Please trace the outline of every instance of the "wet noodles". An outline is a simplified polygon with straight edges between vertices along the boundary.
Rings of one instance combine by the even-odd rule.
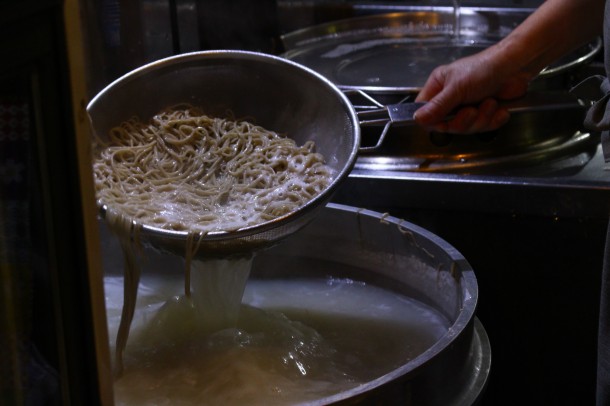
[[[314,143],[310,141],[299,147],[293,140],[246,121],[235,121],[207,116],[199,109],[189,106],[179,106],[157,114],[148,124],[133,118],[110,131],[110,143],[102,149],[94,164],[94,170],[97,198],[112,210],[139,223],[166,229],[204,233],[212,231],[230,231],[268,221],[293,211],[323,191],[331,180],[331,171],[320,154],[314,151]]]

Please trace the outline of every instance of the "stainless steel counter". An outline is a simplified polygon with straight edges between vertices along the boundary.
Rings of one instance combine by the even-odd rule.
[[[502,213],[565,217],[606,218],[610,213],[610,173],[604,163],[599,145],[592,158],[580,155],[548,164],[518,168],[500,173],[480,174],[467,174],[354,170],[333,200],[369,208],[404,209],[426,208],[431,210],[474,211],[484,213]]]

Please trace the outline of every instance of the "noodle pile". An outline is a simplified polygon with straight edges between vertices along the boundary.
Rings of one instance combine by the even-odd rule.
[[[94,162],[94,174],[97,198],[108,210],[142,224],[170,230],[203,233],[215,231],[231,231],[265,222],[292,212],[322,192],[331,182],[332,170],[324,164],[324,157],[316,152],[312,140],[299,147],[293,140],[246,121],[235,121],[207,116],[198,109],[186,104],[160,112],[148,124],[133,118],[112,129],[109,135],[110,143],[102,148]]]

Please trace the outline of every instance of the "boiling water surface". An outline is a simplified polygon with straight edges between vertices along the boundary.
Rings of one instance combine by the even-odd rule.
[[[449,322],[434,310],[412,299],[360,282],[348,279],[248,280],[235,326],[211,332],[200,324],[194,301],[179,294],[184,284],[181,277],[160,279],[145,278],[140,284],[136,311],[126,352],[124,373],[114,384],[116,405],[280,405],[311,401],[344,391],[381,376],[402,365],[423,352],[438,340],[448,329]],[[105,282],[110,336],[115,337],[120,317],[123,290],[122,277],[106,277]]]

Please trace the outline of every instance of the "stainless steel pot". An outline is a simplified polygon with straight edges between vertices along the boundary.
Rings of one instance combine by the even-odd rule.
[[[358,96],[351,102],[365,111],[377,104],[386,105],[415,97],[434,68],[480,51],[498,42],[531,14],[532,10],[507,8],[463,7],[459,8],[414,6],[403,11],[349,18],[317,25],[285,34],[282,38],[286,49],[284,57],[313,69],[329,79],[340,88]],[[416,126],[393,128],[386,133],[383,127],[363,129],[361,152],[355,166],[356,170],[481,173],[487,173],[547,162],[581,154],[585,163],[595,153],[598,137],[582,129],[585,107],[575,103],[558,114],[549,102],[549,107],[512,115],[510,123],[495,131],[480,134],[464,135],[439,134]],[[569,81],[577,70],[589,64],[601,48],[601,41],[596,39],[544,69],[531,84],[531,89],[547,92],[559,101],[570,99],[565,90],[570,87]],[[359,96],[357,91],[374,100],[374,104]]]
[[[474,316],[478,299],[478,286],[474,272],[467,260],[449,244],[437,236],[411,223],[376,212],[330,203],[309,225],[277,246],[259,253],[255,259],[251,278],[283,278],[329,276],[351,278],[395,291],[425,303],[445,315],[450,322],[450,327],[446,334],[427,350],[415,358],[383,376],[353,389],[318,401],[313,404],[369,404],[442,405],[473,405],[484,391],[491,364],[491,352],[485,330]]]
[[[401,360],[394,369],[350,389],[308,403],[308,405],[349,404],[393,404],[428,406],[471,406],[483,395],[491,366],[491,348],[485,329],[475,316],[478,299],[478,286],[474,271],[466,259],[452,246],[429,231],[403,220],[372,211],[332,203],[325,206],[307,226],[269,249],[261,251],[255,256],[249,282],[259,280],[282,281],[294,279],[300,281],[309,278],[345,278],[390,290],[419,301],[433,308],[448,320],[449,329],[426,349],[410,360]],[[145,286],[157,286],[158,282],[146,283],[148,277],[155,282],[159,277],[172,280],[181,274],[172,271],[182,266],[181,258],[149,249],[144,252],[149,257],[142,275]],[[103,230],[102,246],[106,276],[120,275],[121,261],[116,255],[118,242]],[[299,310],[299,297],[295,297],[291,306]],[[163,290],[169,298],[174,294]],[[327,313],[333,317],[332,307]]]
[[[315,70],[343,89],[356,89],[378,94],[416,93],[421,89],[432,70],[438,66],[481,51],[502,39],[531,14],[532,10],[515,8],[447,7],[412,6],[405,7],[406,11],[369,15],[329,22],[287,33],[281,37],[286,50],[285,57]],[[598,38],[547,67],[536,78],[545,80],[563,74],[572,72],[577,68],[588,64],[601,49],[601,40]]]

